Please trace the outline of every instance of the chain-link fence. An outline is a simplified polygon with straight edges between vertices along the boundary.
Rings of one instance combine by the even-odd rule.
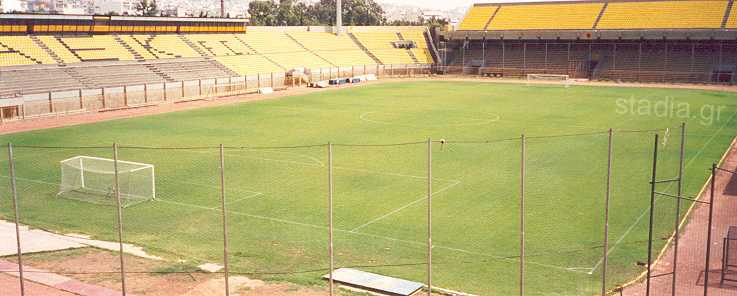
[[[101,264],[44,264],[45,260],[65,260],[49,254],[18,265],[42,266],[47,272],[84,278],[100,276],[121,290],[136,293],[136,281],[153,274],[199,274],[211,269],[218,276],[239,275],[309,285],[322,284],[321,278],[340,268],[352,268],[429,284],[439,293],[463,292],[478,295],[586,295],[610,293],[642,273],[644,282],[675,281],[677,270],[647,269],[661,256],[658,252],[668,245],[678,244],[675,234],[693,200],[682,195],[685,126],[645,131],[614,130],[579,134],[539,136],[514,136],[492,140],[443,139],[404,143],[348,144],[343,143],[273,147],[206,146],[202,147],[155,147],[133,146],[93,147],[2,146],[5,157],[0,168],[3,220],[19,222],[19,228],[34,227],[62,234],[75,233],[114,243]],[[134,259],[135,246],[142,246],[147,253],[178,265],[144,264]],[[21,230],[19,252],[2,260],[21,262],[26,252]],[[80,158],[112,162],[114,166],[88,166]],[[129,198],[146,199],[124,208]],[[128,190],[122,186],[137,186],[146,190]],[[75,191],[75,199],[65,197],[68,191]],[[71,160],[75,165],[62,169]]]

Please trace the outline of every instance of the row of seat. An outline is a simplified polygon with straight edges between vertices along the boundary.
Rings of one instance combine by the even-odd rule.
[[[472,7],[460,25],[458,30],[543,30],[550,29],[561,30],[576,29],[580,30],[595,29],[720,29],[726,13],[729,15],[725,28],[737,29],[737,5],[732,5],[731,12],[727,12],[731,0],[686,0],[684,1],[624,1],[565,3],[512,4],[490,5],[476,5]]]
[[[273,65],[259,70],[277,71],[293,68],[321,68],[370,64],[396,64],[431,63],[432,60],[424,34],[424,29],[406,29],[401,32],[386,31],[336,35],[322,32],[279,32],[257,31],[241,34],[218,33],[214,34],[120,34],[56,36],[52,35],[22,35],[0,36],[0,51],[5,58],[0,60],[0,67],[31,64],[69,64],[94,61],[137,61],[172,58],[217,57],[224,61],[236,61],[240,58],[223,58],[233,56],[241,56],[243,60],[266,61]],[[392,43],[403,39],[414,41],[419,47],[411,50],[395,48]],[[244,57],[250,55],[260,55],[260,58]]]

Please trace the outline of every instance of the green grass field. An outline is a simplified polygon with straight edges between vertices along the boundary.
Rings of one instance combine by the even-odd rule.
[[[644,270],[634,263],[647,260],[647,215],[654,132],[625,132],[632,130],[661,130],[659,177],[668,178],[676,176],[680,122],[688,121],[685,193],[695,196],[707,178],[707,168],[725,152],[737,126],[737,94],[695,90],[496,84],[465,82],[411,82],[381,84],[270,100],[2,136],[0,142],[61,148],[15,148],[22,222],[38,227],[66,232],[82,233],[109,240],[116,240],[114,208],[55,197],[59,187],[59,161],[77,155],[112,157],[111,145],[164,147],[237,146],[295,146],[334,143],[336,264],[419,281],[425,281],[426,205],[427,138],[449,140],[449,144],[433,144],[433,179],[434,286],[483,295],[512,295],[518,287],[520,140],[494,141],[527,135],[526,274],[527,295],[590,295],[599,290],[601,268],[608,136],[603,131],[615,128],[613,193],[611,201],[609,287],[630,280]],[[225,153],[232,271],[255,277],[310,285],[320,284],[327,267],[327,151],[324,146],[271,149],[227,149]],[[157,200],[124,209],[125,239],[163,257],[197,263],[222,261],[217,149],[156,150],[123,147],[120,151],[120,159],[155,164]],[[674,223],[674,200],[658,199],[655,247],[661,248]],[[7,183],[7,160],[0,161],[1,216],[11,219]],[[393,146],[347,146],[342,144],[383,144],[419,142]],[[674,186],[662,185],[661,191],[673,192]],[[583,134],[578,136],[548,137],[566,134]]]

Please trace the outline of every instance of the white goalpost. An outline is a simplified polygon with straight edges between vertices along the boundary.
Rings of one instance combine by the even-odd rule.
[[[78,156],[60,161],[61,175],[60,189],[57,196],[96,204],[111,205],[116,205],[115,182],[115,160],[88,156]],[[153,165],[149,164],[118,160],[118,184],[122,206],[126,207],[146,201],[155,199],[155,170]]]
[[[570,87],[570,86],[573,81],[569,79],[569,75],[557,74],[527,74],[527,84],[529,85],[535,81],[558,82],[564,83],[566,87]]]

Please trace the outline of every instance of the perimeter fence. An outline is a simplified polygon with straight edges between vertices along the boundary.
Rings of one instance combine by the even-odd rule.
[[[61,116],[90,112],[104,112],[125,109],[141,108],[170,103],[181,103],[198,100],[211,100],[223,97],[258,93],[260,89],[269,87],[278,90],[303,86],[312,82],[341,79],[352,83],[354,77],[372,75],[381,78],[399,78],[422,77],[431,74],[431,64],[375,64],[373,65],[359,65],[344,67],[320,68],[310,69],[304,73],[275,72],[257,73],[240,76],[172,81],[153,81],[145,83],[110,85],[93,88],[56,89],[51,91],[19,93],[17,99],[20,103],[12,111],[9,107],[5,116],[0,116],[0,125],[5,121]]]
[[[664,280],[667,276],[652,274],[659,250],[679,243],[677,234],[692,200],[682,193],[686,126],[650,130],[613,130],[565,135],[523,136],[486,140],[431,139],[405,143],[373,144],[328,143],[274,147],[241,146],[157,147],[120,145],[83,147],[11,145],[1,148],[8,157],[0,167],[2,179],[0,212],[7,227],[16,227],[17,251],[5,255],[2,272],[18,272],[21,279],[29,274],[47,272],[88,280],[102,278],[119,292],[141,292],[143,277],[160,274],[185,277],[240,276],[322,285],[321,277],[331,278],[335,269],[350,268],[421,282],[437,293],[461,292],[478,295],[584,295],[620,293],[622,284],[635,278],[649,283],[651,279]],[[96,245],[111,250],[95,257],[100,264],[63,264],[67,261],[97,254],[87,249],[36,254],[27,227],[60,233],[85,234],[111,243]],[[59,195],[62,180],[60,162],[75,157],[92,157],[112,160],[113,170],[87,168],[89,176],[77,182],[79,194],[110,200],[107,205]],[[123,161],[154,166],[156,181],[134,183],[155,188],[155,198],[126,207],[122,185],[137,181],[118,169]],[[134,245],[161,259],[144,260],[134,256]],[[106,191],[85,188],[91,182],[107,183]],[[78,236],[71,240],[84,246],[96,244]],[[226,279],[222,293],[233,288]],[[677,269],[669,275],[676,282]],[[19,294],[28,295],[21,284]],[[333,281],[326,281],[332,294]],[[215,265],[213,273],[203,271]],[[697,255],[681,253],[681,258]]]

